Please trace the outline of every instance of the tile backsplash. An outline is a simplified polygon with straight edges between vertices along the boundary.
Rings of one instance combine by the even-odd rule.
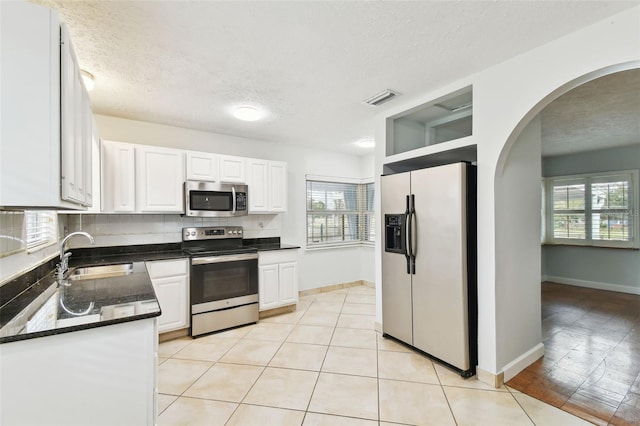
[[[97,246],[108,246],[138,244],[150,244],[176,242],[181,242],[181,231],[183,227],[200,226],[243,226],[245,238],[277,237],[281,235],[281,215],[251,215],[242,217],[224,218],[205,218],[166,214],[162,215],[127,214],[121,215],[107,214],[69,214],[68,219],[68,232],[83,230],[91,234],[95,238]],[[70,247],[74,247],[74,243],[80,246],[86,246],[85,241],[80,240],[70,240]]]
[[[0,211],[0,256],[7,256],[20,251],[25,250],[26,246],[25,228],[24,224],[25,218],[24,212],[20,211]]]

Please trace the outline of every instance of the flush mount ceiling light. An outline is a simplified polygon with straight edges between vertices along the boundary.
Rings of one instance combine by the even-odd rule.
[[[86,90],[90,92],[94,89],[94,76],[90,73],[84,70],[81,70],[82,79],[85,86]]]
[[[387,89],[369,98],[364,100],[363,103],[372,106],[377,106],[390,100],[400,93],[389,89]]]
[[[364,138],[366,139],[362,139],[355,142],[356,145],[361,148],[371,148],[375,147],[375,140],[371,138]]]
[[[263,112],[257,108],[250,106],[238,106],[233,111],[233,115],[238,119],[245,121],[257,121],[263,117]]]

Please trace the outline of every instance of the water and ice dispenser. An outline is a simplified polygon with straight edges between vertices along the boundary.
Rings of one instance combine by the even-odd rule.
[[[405,254],[406,252],[406,241],[405,218],[405,214],[385,214],[385,251],[394,253]]]

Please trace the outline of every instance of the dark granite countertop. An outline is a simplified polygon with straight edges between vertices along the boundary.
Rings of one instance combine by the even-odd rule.
[[[292,249],[298,249],[301,247],[293,245],[281,243],[279,237],[273,237],[271,238],[245,239],[243,241],[243,246],[248,247],[253,247],[258,249],[258,251],[287,250]]]
[[[71,274],[76,267],[129,263],[133,263],[133,272],[127,275],[74,281],[68,286],[59,286],[55,276],[55,266],[58,260],[54,258],[0,287],[0,343],[8,342],[74,331],[158,316],[161,312],[149,277],[144,264],[145,261],[164,260],[190,257],[182,251],[180,243],[168,243],[125,246],[71,248],[72,255],[69,260]],[[279,237],[269,238],[243,239],[243,246],[256,248],[260,251],[299,249],[299,246],[281,243]]]
[[[189,257],[182,252],[180,243],[124,246],[72,248],[69,261],[71,274],[76,267],[129,263],[134,264],[132,273],[115,277],[99,278],[71,282],[71,286],[58,286],[55,274],[56,257],[0,287],[0,343],[8,342],[74,331],[158,316],[161,312],[144,262]]]
[[[73,281],[69,280],[59,284],[53,271],[43,277],[0,309],[0,344],[14,341],[70,332],[159,316],[161,311],[144,262],[132,262],[131,271],[125,275],[77,280]],[[73,273],[75,266],[68,272]]]

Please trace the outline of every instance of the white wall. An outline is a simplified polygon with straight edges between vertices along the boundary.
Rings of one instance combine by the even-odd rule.
[[[288,181],[289,197],[288,212],[280,215],[259,215],[271,223],[278,222],[272,225],[270,232],[250,236],[281,236],[282,242],[301,246],[299,264],[301,290],[364,279],[373,282],[373,275],[363,276],[364,271],[373,270],[373,258],[370,248],[363,247],[317,250],[305,250],[306,236],[306,191],[305,174],[355,178],[371,177],[374,168],[372,155],[362,157],[327,151],[305,148],[297,145],[276,143],[212,133],[100,115],[96,115],[96,121],[101,138],[116,141],[184,149],[282,161],[288,162]],[[194,220],[176,215],[144,215],[145,226],[157,229],[156,238],[172,239],[166,234],[177,233],[183,224]],[[255,234],[261,232],[256,221],[250,216],[246,218],[228,218],[228,224],[242,224]],[[114,245],[122,237],[108,237]],[[362,262],[370,262],[370,267],[362,266]],[[133,215],[129,215],[128,220],[138,220]],[[124,224],[131,232],[135,227]],[[120,235],[123,231],[114,231]]]
[[[503,367],[506,381],[512,378],[518,372],[543,355],[543,347],[541,343],[541,253],[540,249],[541,209],[541,122],[539,114],[522,132],[509,152],[504,168],[500,176],[496,176],[495,192],[496,202],[495,215],[499,230],[496,236],[496,251],[503,254],[496,266],[496,282],[507,284],[504,291],[496,292],[496,304],[502,308],[497,311],[497,340],[503,343],[499,348],[498,358],[508,359],[513,354],[527,354],[512,365]]]
[[[418,98],[398,104],[378,118],[376,129],[376,170],[381,173],[384,160],[385,122],[387,118],[467,86],[473,85],[474,111],[472,140],[477,144],[478,186],[478,315],[479,327],[478,346],[480,375],[498,376],[508,366],[535,350],[535,346],[524,352],[509,342],[535,339],[534,335],[523,337],[523,333],[531,333],[540,322],[540,317],[524,310],[520,315],[520,329],[502,327],[499,322],[509,320],[510,306],[519,303],[521,290],[516,282],[504,281],[508,275],[501,272],[514,247],[496,244],[497,236],[503,229],[496,216],[497,205],[495,191],[504,178],[503,171],[509,160],[509,151],[524,128],[545,106],[560,95],[582,83],[614,71],[640,66],[640,7],[634,7],[473,75],[426,93]],[[376,262],[376,282],[379,287],[381,277],[380,262]],[[376,245],[376,260],[381,259],[381,244]],[[382,319],[378,309],[378,320]]]

